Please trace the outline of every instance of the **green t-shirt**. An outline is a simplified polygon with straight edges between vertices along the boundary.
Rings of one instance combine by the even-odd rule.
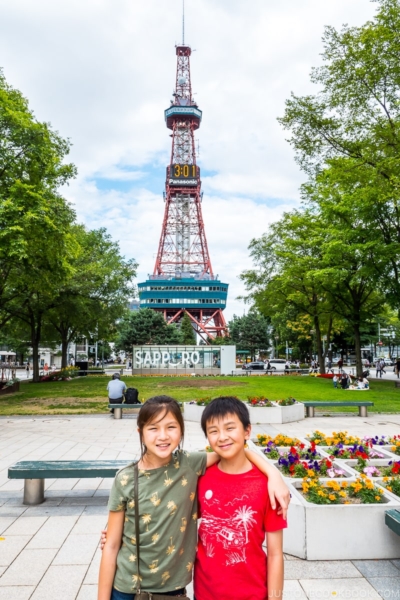
[[[185,587],[192,580],[192,568],[195,556],[197,539],[197,478],[205,472],[207,458],[206,453],[190,453],[183,451],[178,451],[173,454],[171,462],[164,467],[146,471],[139,470],[140,557],[140,568],[141,586],[144,591],[160,593]],[[117,472],[111,491],[108,506],[110,511],[125,511],[122,545],[118,553],[114,587],[121,592],[130,593],[136,591],[137,577],[135,535],[134,468],[131,464]]]

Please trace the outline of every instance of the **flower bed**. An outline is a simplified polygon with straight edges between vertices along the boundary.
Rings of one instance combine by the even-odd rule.
[[[346,481],[340,482],[334,481],[330,481],[322,483],[318,478],[310,477],[303,480],[301,488],[304,496],[307,501],[314,504],[380,504],[385,502],[384,491],[381,487],[377,487],[375,483],[364,475],[361,475],[357,480],[350,483]]]
[[[262,396],[256,396],[254,397],[248,396],[248,401],[247,403],[252,407],[274,407],[275,405],[268,399]]]
[[[281,456],[277,461],[276,465],[286,477],[297,478],[301,479],[306,478],[325,477],[334,478],[351,477],[351,473],[344,469],[338,464],[326,457],[322,457],[318,459],[304,460],[301,459],[294,448],[285,456]]]
[[[325,447],[324,451],[331,456],[337,459],[346,459],[391,458],[391,455],[380,447],[379,451],[362,444],[355,444],[351,446],[345,446],[340,443],[335,446]]]
[[[384,477],[380,483],[387,490],[392,493],[400,499],[400,478],[398,477]]]
[[[284,534],[284,552],[300,558],[311,560],[331,560],[396,559],[400,558],[400,548],[398,537],[384,525],[385,511],[392,507],[400,510],[400,498],[389,491],[382,490],[381,482],[375,480],[371,489],[364,483],[348,491],[352,483],[356,483],[356,477],[338,481],[331,480],[320,483],[323,493],[327,493],[328,503],[314,503],[307,500],[302,489],[302,481],[287,479],[292,495],[292,500],[289,507],[288,521],[290,525]],[[264,446],[257,446],[249,442],[250,447],[265,457],[263,452],[272,438],[263,437]],[[369,495],[375,492],[375,488],[384,493],[376,493],[379,501]],[[371,503],[362,502],[362,494],[367,494],[366,499],[372,499]],[[284,444],[276,445],[275,449],[282,450]],[[365,531],[365,542],[359,540]],[[333,496],[335,500],[329,499],[329,494]],[[345,491],[345,496],[338,494]],[[336,501],[336,495],[341,499]],[[287,436],[280,436],[283,440]],[[347,487],[342,485],[347,483]]]
[[[306,439],[318,445],[323,446],[331,446],[341,444],[346,445],[361,444],[361,440],[359,437],[355,436],[348,435],[347,431],[333,432],[330,437],[318,430],[316,430],[311,434],[307,434]]]
[[[286,436],[283,434],[279,434],[273,438],[265,434],[258,434],[255,443],[260,446],[268,446],[271,442],[275,446],[287,447],[304,445],[298,438]]]
[[[395,454],[400,456],[400,436],[395,436],[391,438],[390,439],[389,441],[391,445],[391,451]]]
[[[368,477],[398,477],[400,478],[400,461],[396,462],[392,460],[381,460],[377,459],[373,460],[359,459],[357,461],[351,460],[346,462],[347,466],[353,469],[359,473],[363,473]]]
[[[64,381],[69,380],[78,376],[80,369],[77,367],[70,366],[62,369],[50,372],[46,375],[41,377],[40,382],[54,381]]]

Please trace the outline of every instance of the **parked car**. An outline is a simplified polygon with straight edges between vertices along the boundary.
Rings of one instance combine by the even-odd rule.
[[[266,369],[266,365],[264,362],[260,361],[254,361],[256,362],[251,362],[247,364],[243,364],[242,369],[245,370],[264,370]]]

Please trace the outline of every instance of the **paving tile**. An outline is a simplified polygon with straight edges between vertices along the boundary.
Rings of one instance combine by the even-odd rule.
[[[16,517],[0,517],[0,534],[2,534],[7,528],[11,526],[13,522],[18,518]]]
[[[79,516],[55,516],[53,517],[49,517],[38,533],[32,538],[27,547],[28,549],[39,548],[60,548],[68,535],[74,526]]]
[[[105,505],[95,506],[86,506],[83,513],[85,515],[103,515],[105,519],[106,520],[107,520],[108,514],[108,509],[106,503]]]
[[[5,571],[7,567],[5,566],[0,566],[0,578]]]
[[[34,590],[34,586],[18,586],[14,587],[0,587],[0,600],[26,600],[30,599],[31,595]]]
[[[351,561],[358,569],[362,574],[365,578],[384,577],[400,577],[400,572],[392,562],[388,560],[362,560],[358,561]]]
[[[361,578],[362,575],[350,561],[285,561],[285,579],[288,580],[310,579],[351,578]]]
[[[53,559],[57,551],[56,549],[24,549],[6,571],[0,580],[0,586],[24,585],[26,586],[38,584],[47,570]]]
[[[76,600],[97,600],[97,585],[83,585],[81,588]]]
[[[312,600],[322,600],[333,597],[337,600],[345,600],[349,598],[352,600],[382,600],[381,596],[377,593],[370,583],[363,578],[345,578],[341,579],[301,579],[299,582],[308,597]]]
[[[0,517],[18,517],[22,515],[27,510],[27,506],[13,506],[5,504],[0,508]]]
[[[67,497],[62,501],[62,506],[107,506],[108,498],[98,497],[89,497],[91,498],[85,497]]]
[[[56,566],[52,565],[48,570],[32,596],[30,600],[48,600],[52,598],[59,600],[75,600],[86,572],[86,567],[77,565],[71,566]]]
[[[400,577],[368,577],[367,580],[371,584],[384,600],[398,600],[399,596],[400,586]]]
[[[74,534],[100,534],[100,532],[105,526],[107,522],[107,518],[102,515],[97,516],[95,515],[88,515],[84,512],[79,518],[74,527],[71,533]]]
[[[307,600],[307,597],[299,582],[295,580],[285,580],[284,587],[283,600]]]
[[[392,560],[393,561],[391,561],[393,565],[394,563],[394,567],[395,565],[397,569],[400,570],[400,560]]]
[[[78,478],[74,479],[58,478],[60,479],[57,479],[49,486],[48,491],[55,491],[72,490],[79,480]]]
[[[96,549],[99,543],[99,534],[91,534],[87,535],[69,535],[56,557],[53,563],[55,565],[89,565],[91,562]]]
[[[3,491],[19,491],[23,490],[24,484],[24,480],[14,479],[12,479],[1,485],[0,490]]]
[[[42,504],[37,506],[29,507],[26,511],[24,516],[78,516],[84,511],[84,506],[66,506],[62,504],[59,506],[55,506],[53,507],[47,503]]]
[[[88,584],[92,585],[97,584],[102,553],[100,549],[97,549],[87,572],[84,580],[84,584]]]
[[[8,529],[4,531],[4,536],[11,535],[35,535],[37,532],[46,521],[48,516],[40,516],[28,517],[22,516],[16,520]]]
[[[4,540],[0,542],[0,566],[4,566],[8,567],[20,553],[30,540],[32,536],[7,536]]]

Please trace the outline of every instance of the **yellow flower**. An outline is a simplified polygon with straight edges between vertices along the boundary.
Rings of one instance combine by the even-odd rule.
[[[391,492],[392,492],[392,487],[390,486],[386,486],[386,489]]]
[[[314,471],[312,469],[308,469],[307,471],[307,475],[310,477],[313,477],[314,475]]]
[[[333,494],[329,494],[329,500],[334,501],[336,498],[337,497]]]
[[[339,494],[341,497],[346,497],[346,495],[347,495],[345,491],[340,491]]]
[[[381,499],[379,495],[377,495],[376,497],[375,495],[375,500],[380,501],[380,499]]]

